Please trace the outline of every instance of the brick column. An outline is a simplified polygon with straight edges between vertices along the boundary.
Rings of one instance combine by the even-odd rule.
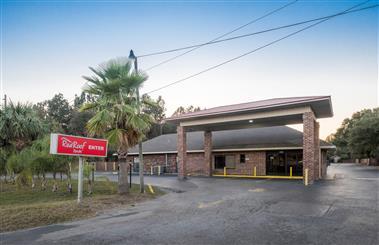
[[[177,136],[178,136],[177,141],[177,145],[178,169],[178,179],[180,180],[184,180],[186,177],[186,153],[187,149],[186,140],[186,133],[184,127],[180,126],[178,126],[177,129]]]
[[[204,134],[204,158],[205,170],[205,174],[209,176],[212,176],[212,132],[210,131],[205,131]]]
[[[313,112],[305,112],[303,115],[303,176],[305,176],[305,170],[308,169],[308,184],[312,184],[315,178],[315,123],[315,117]],[[305,182],[305,177],[304,180]]]
[[[315,159],[314,169],[315,178],[313,179],[317,180],[321,178],[321,172],[320,155],[320,149],[319,132],[319,126],[320,128],[319,122],[315,121],[315,127],[314,125],[315,134],[314,132],[315,148]]]
[[[325,151],[321,151],[321,155],[320,156],[321,160],[322,172],[322,177],[323,179],[326,178],[327,172],[327,152]]]

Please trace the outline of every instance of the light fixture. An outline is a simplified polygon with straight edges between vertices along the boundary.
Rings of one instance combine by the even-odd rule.
[[[254,122],[251,118],[249,121],[249,123],[253,123]]]
[[[130,53],[128,58],[132,60],[135,60],[136,59],[136,55],[135,57],[133,50],[130,50]]]

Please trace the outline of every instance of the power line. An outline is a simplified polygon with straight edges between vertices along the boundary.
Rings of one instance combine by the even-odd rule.
[[[247,37],[265,33],[278,30],[292,27],[304,24],[334,17],[348,14],[365,10],[374,7],[379,6],[377,5],[378,4],[374,5],[345,12],[316,18],[290,24],[263,30],[256,32],[240,35],[218,40],[205,43],[188,46],[180,48],[163,51],[153,53],[145,55],[138,57],[143,57],[157,55],[179,51],[192,48],[198,48],[207,45],[215,44],[219,43],[233,40]],[[193,50],[195,49],[190,49]]]
[[[189,76],[186,77],[173,82],[156,89],[150,91],[145,94],[149,94],[163,89],[184,81],[204,73],[217,68],[221,66],[236,60],[253,53],[272,45],[288,38],[306,30],[318,25],[339,15],[336,14],[326,19],[323,19],[313,24],[307,26],[289,34],[282,37],[266,44],[248,52],[228,60],[213,66]],[[344,13],[349,11],[370,1],[371,0],[367,0],[348,9],[339,13]],[[373,6],[365,8],[365,9],[369,9],[377,7],[379,5],[373,5]]]
[[[157,67],[164,64],[176,59],[189,53],[194,51],[208,43],[218,40],[241,29],[247,26],[257,22],[291,5],[297,2],[299,0],[295,0],[276,9],[268,13],[249,22],[232,30],[221,35],[217,37],[202,45],[199,45],[191,47],[192,49],[168,59],[161,62],[146,69],[144,70],[148,71]],[[150,56],[153,54],[146,54],[148,55],[144,55],[138,56],[139,58],[144,57]]]

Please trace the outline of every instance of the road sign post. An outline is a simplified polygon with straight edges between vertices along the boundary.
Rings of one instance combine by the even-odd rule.
[[[79,137],[75,136],[59,134],[51,134],[50,143],[50,154],[64,155],[79,156],[78,183],[78,197],[77,201],[79,205],[82,201],[83,195],[83,157],[107,157],[107,151],[108,141],[103,139],[99,139],[83,137]]]
[[[80,204],[82,200],[83,194],[83,157],[79,156],[79,162],[78,179],[78,197],[77,201],[79,205]]]

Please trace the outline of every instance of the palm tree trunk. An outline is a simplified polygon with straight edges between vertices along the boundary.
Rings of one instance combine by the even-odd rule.
[[[119,169],[118,188],[118,192],[120,195],[124,195],[128,194],[129,190],[128,181],[128,165],[126,161],[126,154],[119,154],[119,162],[120,160]]]

